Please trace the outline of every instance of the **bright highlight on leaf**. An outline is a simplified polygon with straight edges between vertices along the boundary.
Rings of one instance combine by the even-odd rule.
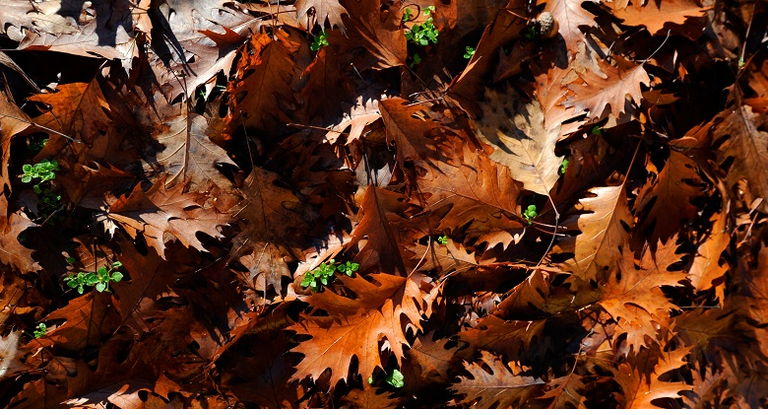
[[[768,402],[768,56],[764,53],[766,9],[762,1],[705,2],[701,0],[489,2],[483,0],[407,2],[340,0],[252,1],[211,0],[49,1],[5,0],[0,13],[0,305],[0,380],[3,409],[281,408],[420,409],[765,408]]]

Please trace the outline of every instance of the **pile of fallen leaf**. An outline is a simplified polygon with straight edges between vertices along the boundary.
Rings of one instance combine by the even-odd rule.
[[[0,17],[0,408],[106,407],[133,408],[391,408],[396,407],[559,408],[768,407],[768,172],[768,6],[759,1],[663,0],[657,1],[501,0],[303,0],[274,2],[209,0],[7,0]]]

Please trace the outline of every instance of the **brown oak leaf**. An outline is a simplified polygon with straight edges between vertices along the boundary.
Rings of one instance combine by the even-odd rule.
[[[538,101],[528,101],[518,94],[513,88],[509,87],[505,92],[498,92],[492,89],[486,90],[486,99],[479,104],[483,113],[482,117],[472,122],[476,134],[480,140],[491,146],[494,150],[490,155],[490,159],[509,168],[513,178],[523,183],[525,189],[547,196],[559,177],[560,166],[563,158],[555,155],[555,145],[559,137],[559,129],[547,130],[544,126],[544,115]]]
[[[624,244],[617,270],[613,270],[611,276],[601,284],[602,298],[599,303],[617,322],[619,329],[617,333],[627,333],[627,346],[637,351],[647,346],[646,337],[657,342],[657,333],[670,327],[670,311],[676,309],[675,305],[668,299],[660,287],[665,286],[681,286],[681,281],[687,280],[688,273],[683,271],[668,271],[667,269],[681,259],[682,255],[674,253],[678,246],[673,237],[665,244],[657,245],[655,252],[651,249],[646,249],[639,261],[635,261],[633,252]]]
[[[465,369],[469,372],[471,376],[459,376],[459,382],[453,385],[453,390],[464,396],[460,403],[476,409],[505,409],[517,407],[526,401],[546,383],[542,380],[531,376],[522,376],[522,369],[516,364],[505,365],[502,359],[486,351],[482,351],[480,362],[464,362]]]
[[[229,215],[217,212],[214,208],[204,207],[207,196],[195,192],[184,193],[185,183],[181,183],[169,189],[164,188],[163,180],[157,180],[153,186],[145,192],[141,190],[141,184],[137,185],[129,196],[122,196],[108,208],[104,221],[105,226],[120,225],[134,240],[141,232],[149,246],[155,249],[161,257],[165,258],[165,249],[166,241],[169,237],[177,239],[187,247],[192,247],[202,252],[207,252],[196,234],[201,232],[215,238],[219,238],[223,236],[217,228],[227,226],[230,221]]]
[[[680,368],[686,364],[685,357],[689,354],[690,348],[681,348],[668,352],[659,352],[656,347],[651,351],[647,351],[626,362],[621,362],[614,371],[614,378],[623,392],[621,398],[622,407],[626,409],[650,409],[658,407],[652,403],[655,399],[669,398],[676,399],[681,397],[680,392],[694,389],[683,382],[672,382],[660,380],[660,376],[666,373]]]
[[[589,111],[589,119],[593,121],[602,119],[607,108],[610,108],[610,113],[618,118],[623,114],[632,115],[627,113],[627,104],[633,102],[639,105],[642,99],[641,84],[650,86],[650,79],[642,64],[636,65],[626,60],[617,58],[618,67],[611,66],[598,60],[600,68],[606,75],[605,77],[591,71],[586,71],[580,75],[584,83],[572,83],[567,86],[574,93],[562,104],[567,108],[573,107],[574,114],[578,114],[585,110]]]
[[[436,288],[422,274],[416,274],[409,278],[386,274],[373,274],[370,282],[362,277],[350,278],[343,275],[337,279],[357,297],[351,298],[340,295],[328,289],[321,293],[314,294],[305,300],[315,308],[326,310],[330,317],[306,316],[288,329],[313,337],[301,343],[291,351],[305,355],[291,379],[300,380],[310,376],[316,380],[329,368],[331,372],[331,387],[347,378],[352,359],[356,356],[358,363],[358,373],[365,379],[372,376],[377,367],[382,367],[379,344],[384,339],[399,363],[409,345],[406,334],[409,329],[413,332],[420,332],[422,315],[428,311],[429,292]]]
[[[683,220],[690,221],[696,218],[698,208],[691,203],[693,199],[704,195],[700,187],[701,179],[696,170],[695,162],[679,152],[672,150],[666,163],[655,179],[651,180],[641,189],[635,204],[637,211],[646,213],[645,222],[647,227],[652,227],[651,240],[664,242],[679,230]]]

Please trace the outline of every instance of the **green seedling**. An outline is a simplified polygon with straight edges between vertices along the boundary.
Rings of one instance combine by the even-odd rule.
[[[79,272],[77,275],[71,274],[65,277],[64,281],[70,288],[76,288],[79,294],[83,294],[85,286],[94,286],[98,292],[110,292],[109,287],[110,282],[120,282],[123,278],[123,274],[115,269],[122,266],[121,262],[116,261],[108,267],[102,266],[98,269],[96,273],[92,272]]]
[[[466,59],[471,59],[475,52],[475,48],[468,46],[466,46],[465,52],[463,56]]]
[[[566,173],[569,163],[569,161],[568,160],[564,158],[561,163],[560,170],[560,174],[563,175]]]
[[[406,39],[419,46],[427,46],[429,43],[436,44],[439,32],[434,23],[432,15],[435,11],[435,6],[430,6],[425,9],[423,13],[425,16],[429,16],[423,24],[414,24],[410,30],[405,33]]]
[[[528,224],[531,224],[533,219],[537,217],[538,216],[537,209],[535,205],[529,205],[526,210],[522,213],[523,218],[527,220]]]
[[[49,182],[53,181],[56,177],[56,173],[59,169],[58,163],[55,161],[44,160],[33,165],[25,163],[22,167],[23,174],[20,180],[24,183],[30,183],[36,179],[40,181],[33,185],[32,189],[38,196],[38,205],[40,213],[44,216],[52,214],[59,210],[61,206],[61,195],[56,194],[51,187]]]
[[[315,52],[319,51],[320,49],[329,45],[328,40],[328,34],[326,31],[322,31],[319,35],[314,37],[314,40],[310,46],[310,49]]]
[[[304,278],[301,283],[301,286],[305,288],[309,287],[314,291],[318,291],[320,286],[327,286],[332,280],[336,272],[342,273],[350,276],[359,269],[359,264],[348,261],[344,264],[335,265],[335,259],[331,259],[326,263],[321,264],[318,268],[313,271],[308,271],[304,274]]]
[[[417,65],[421,63],[422,60],[419,54],[417,53],[415,53],[412,58],[410,64],[409,62],[409,67],[412,68]]]
[[[402,19],[403,22],[407,22],[411,20],[413,16],[410,8],[406,8],[404,11]]]
[[[592,127],[591,134],[596,135],[602,135],[604,131],[604,129],[599,126],[596,125]]]
[[[44,323],[39,323],[33,333],[36,339],[46,335],[47,329],[47,325]]]
[[[47,145],[48,139],[47,137],[32,137],[34,138],[30,138],[28,145],[29,150],[33,151],[34,152],[38,152],[40,151]]]
[[[391,373],[387,374],[385,381],[390,385],[396,388],[402,388],[404,385],[404,377],[402,373],[398,369],[394,369]]]
[[[447,245],[448,241],[448,237],[445,235],[443,235],[438,237],[438,243],[442,245]]]
[[[41,181],[38,185],[48,181],[54,180],[56,176],[55,171],[59,171],[58,164],[55,160],[53,161],[44,160],[33,165],[25,164],[22,167],[23,174],[21,180],[24,183],[29,183],[34,179],[38,179]]]

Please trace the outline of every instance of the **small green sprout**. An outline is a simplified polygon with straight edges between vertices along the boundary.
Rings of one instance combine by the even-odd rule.
[[[419,54],[417,53],[415,53],[412,58],[412,60],[410,64],[409,65],[410,68],[412,68],[417,65],[421,63],[422,60]]]
[[[596,135],[602,135],[604,131],[604,129],[599,126],[596,125],[592,127],[591,134]]]
[[[32,137],[29,141],[28,146],[29,150],[36,152],[40,151],[47,145],[48,139],[47,137]]]
[[[536,30],[535,26],[531,25],[525,27],[522,32],[522,37],[528,40],[534,40],[536,37]]]
[[[447,245],[448,241],[448,239],[447,235],[443,235],[438,237],[438,243],[442,245]]]
[[[531,224],[533,219],[537,217],[538,216],[537,209],[535,205],[529,205],[526,210],[522,213],[523,218],[527,220],[528,224]]]
[[[423,24],[414,24],[412,28],[408,31],[405,34],[406,39],[419,46],[427,46],[430,42],[436,45],[439,32],[434,24],[433,17],[430,16],[435,13],[435,6],[428,6],[423,12],[424,16],[429,16]]]
[[[355,263],[351,263],[350,261],[347,261],[346,264],[341,264],[337,266],[336,270],[339,272],[344,273],[348,276],[352,276],[353,272],[357,271],[359,268],[359,264]]]
[[[471,59],[475,52],[475,48],[468,46],[466,46],[465,52],[463,56],[466,59]]]
[[[403,22],[407,22],[411,20],[413,16],[410,8],[406,8],[404,11],[402,19]]]
[[[323,47],[329,46],[328,38],[328,34],[326,31],[322,31],[319,35],[314,37],[314,40],[310,46],[310,50],[314,52],[319,51]]]
[[[25,164],[22,167],[23,174],[21,180],[24,183],[29,183],[34,179],[40,179],[40,184],[55,179],[56,176],[55,171],[59,170],[57,161],[52,161],[44,160],[33,165]]]
[[[34,193],[38,195],[38,201],[40,213],[44,216],[55,213],[61,208],[61,196],[55,193],[48,182],[50,182],[56,178],[56,173],[59,169],[58,163],[55,161],[44,160],[33,165],[25,163],[22,167],[23,174],[21,178],[22,183],[31,183],[33,179],[39,179],[38,183],[34,184],[32,188]]]
[[[561,163],[560,170],[560,174],[563,175],[566,173],[569,163],[569,161],[568,160],[564,158]]]
[[[404,381],[404,377],[402,373],[398,369],[394,369],[391,373],[387,374],[385,381],[390,385],[396,388],[401,388],[405,385]]]
[[[120,282],[123,278],[123,273],[114,270],[122,266],[121,261],[116,261],[108,267],[102,266],[98,269],[96,273],[92,272],[80,272],[76,275],[71,274],[65,277],[64,281],[70,288],[76,288],[79,294],[83,294],[85,286],[94,286],[98,292],[110,292],[109,287],[109,282]]]
[[[336,271],[350,276],[359,269],[359,264],[348,261],[344,264],[335,265],[335,259],[331,259],[326,263],[322,263],[318,268],[313,271],[308,271],[304,274],[304,278],[301,283],[301,286],[305,288],[309,287],[314,291],[318,291],[320,285],[327,286],[331,281]]]
[[[37,339],[45,335],[46,335],[47,329],[47,325],[44,323],[39,323],[33,333],[35,338]]]

